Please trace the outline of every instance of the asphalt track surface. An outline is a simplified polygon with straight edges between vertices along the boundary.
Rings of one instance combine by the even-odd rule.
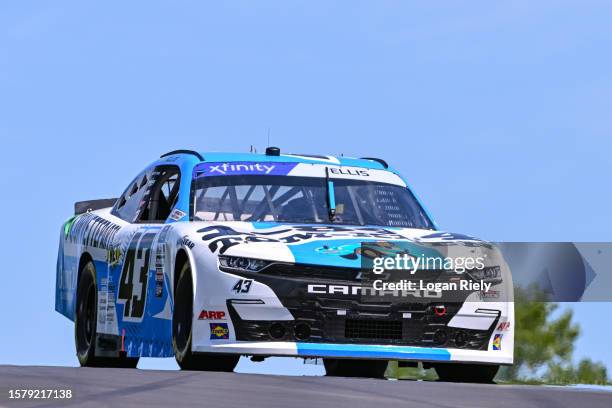
[[[612,393],[559,387],[489,385],[412,381],[396,381],[306,376],[301,377],[248,374],[139,370],[99,368],[0,366],[0,407],[58,407],[63,406],[86,407],[133,407],[137,406],[173,408],[187,406],[214,408],[248,407],[285,408],[302,407],[373,408],[396,407],[446,407],[450,408],[471,407],[517,408],[528,407],[612,407]],[[74,396],[69,400],[8,400],[8,389],[40,388],[71,389]]]

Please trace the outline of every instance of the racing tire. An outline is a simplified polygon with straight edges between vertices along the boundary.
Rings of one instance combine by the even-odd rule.
[[[193,297],[193,285],[189,263],[185,262],[180,271],[174,294],[174,306],[172,324],[172,342],[176,361],[182,370],[232,372],[237,364],[240,357],[239,355],[208,353],[192,353],[192,346]]]
[[[446,364],[438,364],[434,366],[435,369],[440,381],[451,382],[480,383],[493,383],[493,380],[499,369],[499,365],[466,364],[454,364],[448,363]]]
[[[119,357],[115,358],[105,357],[96,357],[95,352],[96,341],[97,305],[96,272],[94,263],[90,260],[82,267],[77,288],[77,300],[75,322],[75,345],[77,357],[81,366],[86,367],[136,368],[139,359],[135,358]]]
[[[350,377],[369,378],[376,378],[380,379],[385,378],[384,375],[388,365],[388,361],[384,360],[359,360],[327,359],[323,359],[325,369],[326,369],[326,376]]]

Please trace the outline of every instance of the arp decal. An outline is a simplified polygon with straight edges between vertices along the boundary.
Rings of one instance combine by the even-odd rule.
[[[198,320],[226,320],[226,314],[224,311],[220,311],[202,310],[199,315]]]
[[[496,330],[499,331],[507,331],[510,327],[511,323],[508,321],[504,322],[500,322]]]
[[[481,300],[492,299],[496,299],[500,298],[501,294],[501,291],[491,289],[487,291],[482,291],[478,292],[479,297]]]
[[[213,176],[248,175],[288,175],[290,171],[294,169],[298,163],[276,162],[219,162],[217,163],[201,163],[194,168],[194,178]]]
[[[288,244],[304,242],[316,239],[335,238],[349,237],[356,239],[364,238],[400,240],[405,238],[401,235],[382,228],[355,227],[331,226],[300,226],[288,227],[273,231],[267,232],[245,232],[237,231],[227,226],[221,225],[204,227],[196,232],[204,234],[201,239],[208,242],[209,249],[213,252],[225,253],[225,251],[233,246],[246,242],[278,242]]]
[[[227,323],[210,323],[210,339],[213,340],[229,339],[229,329]]]
[[[495,334],[494,339],[492,345],[492,349],[495,350],[501,350],[501,343],[502,335],[500,334]]]
[[[155,232],[144,232],[138,231],[132,238],[128,247],[125,258],[121,274],[119,290],[117,296],[117,303],[124,305],[123,321],[141,321],[143,317],[145,308],[147,291],[148,273],[150,263],[151,247],[156,234]]]

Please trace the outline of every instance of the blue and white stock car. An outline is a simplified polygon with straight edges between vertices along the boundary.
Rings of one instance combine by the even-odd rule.
[[[440,232],[400,175],[380,159],[280,154],[279,148],[268,148],[265,154],[198,153],[186,150],[168,152],[137,175],[119,198],[75,203],[75,215],[62,226],[57,265],[56,310],[75,322],[76,352],[81,366],[135,367],[139,357],[175,357],[181,369],[232,371],[241,356],[251,356],[255,362],[270,356],[322,358],[328,375],[383,377],[389,359],[435,368],[444,381],[491,381],[500,365],[513,364],[513,303],[488,301],[485,308],[478,302],[466,302],[455,307],[437,302],[412,304],[407,297],[402,303],[370,304],[351,290],[360,283],[360,243],[372,241],[446,240],[449,235]]]

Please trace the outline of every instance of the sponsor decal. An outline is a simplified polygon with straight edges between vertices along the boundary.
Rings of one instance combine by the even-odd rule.
[[[233,246],[247,242],[272,242],[288,244],[300,243],[316,239],[337,238],[341,238],[345,237],[357,239],[365,238],[378,239],[397,240],[406,239],[401,235],[382,228],[332,226],[298,226],[290,227],[268,232],[245,232],[237,231],[228,226],[220,225],[215,225],[200,229],[196,232],[203,234],[202,240],[208,242],[209,249],[214,253],[218,252],[222,254]]]
[[[87,246],[110,250],[115,236],[122,227],[91,213],[85,213],[78,217],[71,226],[68,238],[68,242],[73,243],[78,243]]]
[[[493,350],[501,350],[501,344],[502,334],[495,334],[492,345]]]
[[[210,323],[210,339],[212,340],[229,339],[229,329],[227,323]]]
[[[116,247],[114,248],[109,248],[107,251],[106,259],[108,264],[111,268],[119,264],[121,259],[122,253],[122,251],[120,247]]]
[[[155,296],[158,297],[162,297],[163,295],[163,289],[164,277],[163,270],[156,268],[155,277]]]
[[[181,244],[189,248],[189,249],[193,249],[195,245],[186,235],[179,240],[178,245],[182,245]]]
[[[194,178],[213,176],[238,175],[288,175],[289,172],[296,167],[298,163],[274,162],[219,162],[217,163],[201,163],[194,168]]]
[[[416,258],[407,251],[400,249],[392,242],[381,241],[376,243],[374,247],[370,245],[362,247],[361,243],[356,246],[353,251],[339,255],[346,259],[355,260],[362,256],[366,258],[373,259],[389,256],[394,258],[398,255],[405,255],[412,258]],[[342,247],[347,247],[354,244],[343,245]]]
[[[98,324],[105,325],[113,324],[115,320],[115,312],[114,293],[115,287],[109,278],[102,278],[100,281],[100,286],[98,292]]]
[[[339,256],[352,255],[357,251],[361,244],[359,243],[352,243],[348,244],[336,246],[332,246],[324,245],[315,249],[316,252],[327,255],[341,255]]]
[[[505,331],[509,329],[511,324],[510,322],[501,322],[498,326],[496,330],[499,331]]]
[[[170,215],[170,219],[177,221],[183,218],[183,217],[187,214],[179,209],[174,209]]]
[[[491,290],[491,289],[487,291],[480,291],[479,294],[480,299],[497,299],[500,297],[501,293],[500,291],[496,290]]]
[[[162,297],[164,288],[164,270],[166,258],[167,242],[167,237],[171,227],[168,225],[162,228],[158,236],[158,238],[155,255],[155,297]]]
[[[226,320],[226,313],[223,311],[216,311],[202,310],[199,315],[198,319],[201,320]]]

